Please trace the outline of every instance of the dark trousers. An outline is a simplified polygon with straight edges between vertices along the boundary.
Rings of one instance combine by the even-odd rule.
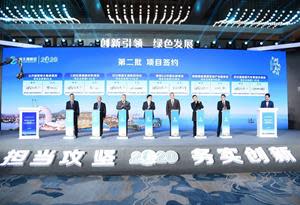
[[[104,135],[103,134],[103,118],[100,117],[100,136]]]
[[[197,121],[193,121],[193,136],[196,136],[197,134]]]
[[[126,136],[128,136],[128,119],[126,122]]]
[[[78,115],[74,114],[74,134],[77,138],[78,134]]]
[[[169,117],[169,136],[171,136],[171,115],[167,116]]]
[[[219,112],[218,117],[218,125],[217,132],[217,136],[220,136],[222,123],[222,112]]]

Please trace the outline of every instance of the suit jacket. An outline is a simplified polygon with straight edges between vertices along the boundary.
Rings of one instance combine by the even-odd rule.
[[[80,114],[80,110],[78,101],[74,100],[73,107],[71,105],[71,101],[67,101],[66,105],[66,109],[73,109],[74,111],[74,116],[79,116]]]
[[[274,108],[274,103],[271,101],[269,101],[268,107],[267,106],[267,104],[265,100],[261,102],[261,108],[269,108]]]
[[[127,117],[127,121],[129,118],[129,111],[131,108],[130,102],[126,101],[124,102],[126,103],[122,103],[122,101],[118,101],[116,108],[118,110],[120,110],[125,109],[126,111]]]
[[[217,105],[217,109],[219,110],[220,113],[223,109],[223,105],[224,106],[222,102],[223,101],[219,101]],[[225,104],[227,108],[227,110],[230,110],[230,102],[226,100],[225,99]]]
[[[200,110],[204,108],[204,107],[201,101],[197,101],[197,104],[196,102],[192,102],[191,105],[191,107],[193,111],[192,117],[192,121],[197,121],[197,113],[196,115],[197,110]]]
[[[152,101],[151,100],[149,108],[148,106],[148,102],[146,101],[143,103],[142,110],[146,111],[144,110],[155,110],[155,103]],[[153,119],[154,117],[154,111],[153,113]],[[144,119],[145,117],[145,112],[144,114]]]
[[[179,115],[180,113],[180,104],[179,100],[175,99],[174,100],[173,106],[172,107],[171,99],[169,99],[166,104],[166,113],[170,118],[171,114],[171,110],[177,109],[178,111],[179,109]]]
[[[100,111],[101,115],[100,115],[102,119],[106,117],[106,107],[105,103],[101,102],[100,107]],[[99,110],[99,105],[97,101],[96,103],[94,103],[93,109],[95,110]]]

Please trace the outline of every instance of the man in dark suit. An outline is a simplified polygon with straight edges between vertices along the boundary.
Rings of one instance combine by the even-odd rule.
[[[142,108],[143,111],[148,110],[152,110],[153,114],[153,119],[154,117],[155,104],[152,100],[152,95],[147,95],[147,101],[144,102]],[[145,117],[145,112],[144,114],[144,119]]]
[[[218,116],[218,123],[217,134],[218,138],[220,136],[222,121],[222,111],[225,110],[230,110],[230,102],[226,100],[226,95],[224,94],[221,95],[221,99],[217,104],[217,110],[219,111]]]
[[[167,114],[169,118],[170,130],[170,137],[171,135],[171,110],[179,110],[179,115],[180,113],[180,104],[179,100],[175,99],[175,96],[173,92],[171,92],[169,96],[170,96],[170,99],[167,101],[166,106],[166,116]]]
[[[75,100],[75,96],[72,92],[69,96],[70,100],[66,103],[66,109],[73,109],[74,111],[74,133],[77,138],[78,136],[78,118],[80,114],[80,110],[78,101]]]
[[[93,109],[95,110],[99,110],[100,112],[100,136],[104,135],[103,134],[103,121],[106,116],[106,107],[105,103],[102,102],[102,97],[100,96],[97,97],[97,101],[98,102],[94,103]]]
[[[126,94],[122,94],[121,99],[121,101],[118,101],[116,108],[118,110],[120,110],[125,109],[126,111],[127,118],[126,123],[126,137],[128,133],[128,123],[129,115],[129,111],[131,108],[130,101],[129,103],[126,99]]]
[[[261,108],[274,108],[274,104],[270,99],[270,95],[271,94],[267,93],[265,95],[265,100],[261,102]]]
[[[204,107],[201,101],[199,100],[198,99],[197,95],[194,95],[192,96],[193,102],[191,103],[191,107],[193,111],[192,117],[193,125],[193,136],[196,136],[197,134],[197,110],[200,110],[204,108]]]

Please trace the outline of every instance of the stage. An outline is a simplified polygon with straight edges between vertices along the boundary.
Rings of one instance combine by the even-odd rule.
[[[300,131],[292,130],[278,130],[278,138],[260,138],[256,137],[256,131],[232,131],[233,139],[225,139],[217,138],[216,133],[212,131],[206,132],[207,139],[199,140],[192,137],[191,132],[185,131],[180,134],[182,138],[176,140],[168,138],[168,132],[155,132],[156,139],[152,140],[147,140],[143,139],[143,132],[129,132],[129,140],[117,140],[117,132],[106,132],[101,140],[94,140],[89,138],[91,134],[90,132],[80,132],[78,139],[70,140],[63,139],[65,132],[48,132],[42,131],[40,134],[40,139],[30,140],[31,139],[23,140],[18,139],[18,132],[14,131],[1,131],[0,156],[1,164],[9,150],[30,150],[30,154],[23,167],[16,167],[8,166],[0,168],[0,174],[7,174],[44,175],[143,175],[166,174],[186,174],[209,173],[225,173],[258,172],[295,171],[300,171],[300,142],[299,144]],[[156,152],[160,150],[166,152],[170,150],[177,152],[179,157],[177,161],[172,163],[139,165],[129,163],[132,151],[138,151],[142,152],[144,150],[152,150]],[[28,166],[37,150],[44,150],[49,149],[57,151],[55,159],[50,167],[36,167]],[[115,165],[111,167],[92,167],[95,150],[116,150],[116,154]],[[63,158],[63,151],[74,150],[74,148],[86,152],[80,161],[82,163],[81,167],[76,165],[68,166],[58,164]],[[261,146],[269,159],[269,163],[265,163],[251,164],[244,152],[246,147],[256,148]],[[268,149],[271,147],[287,147],[297,161],[295,162],[276,162]],[[208,165],[204,162],[195,167],[191,152],[195,148],[206,149],[210,149],[210,154],[213,154],[214,164]],[[234,162],[227,164],[223,164],[220,158],[220,154],[216,150],[225,147],[238,149],[238,153],[234,154],[241,156],[243,164]]]

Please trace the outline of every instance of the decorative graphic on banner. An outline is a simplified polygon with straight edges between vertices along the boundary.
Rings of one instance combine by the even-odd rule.
[[[278,76],[280,75],[281,67],[280,63],[279,62],[279,58],[273,57],[272,55],[270,62],[270,69],[273,74]]]

